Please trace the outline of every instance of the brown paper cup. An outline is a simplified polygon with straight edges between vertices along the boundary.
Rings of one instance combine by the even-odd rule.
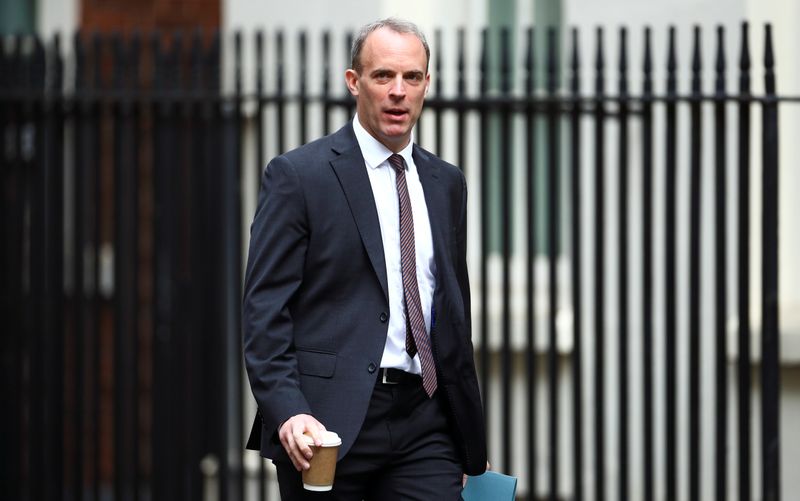
[[[313,455],[310,461],[310,469],[302,471],[302,478],[304,489],[311,491],[328,491],[332,489],[334,481],[336,464],[341,440],[339,436],[333,432],[327,431],[323,433],[322,446],[317,446],[313,445],[313,439],[309,436],[305,436],[311,448]]]

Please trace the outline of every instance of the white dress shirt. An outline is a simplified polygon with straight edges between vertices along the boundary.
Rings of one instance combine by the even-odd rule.
[[[380,366],[384,368],[395,368],[421,375],[419,356],[409,357],[405,349],[406,329],[406,313],[404,300],[400,253],[399,203],[396,185],[396,173],[387,160],[394,153],[368,133],[360,123],[357,114],[353,121],[353,128],[366,165],[378,215],[386,265],[389,306],[388,334]],[[433,293],[435,288],[435,268],[431,230],[424,194],[412,155],[413,135],[411,141],[399,154],[404,158],[406,165],[406,179],[413,215],[416,257],[416,268],[420,299],[427,333],[430,334]]]

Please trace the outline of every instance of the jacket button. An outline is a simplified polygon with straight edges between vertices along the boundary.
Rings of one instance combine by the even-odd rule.
[[[380,320],[383,324],[384,323],[388,320],[388,315],[384,312],[383,311],[380,315]]]
[[[376,364],[372,363],[370,363],[368,367],[368,372],[371,374],[375,372],[377,368]]]

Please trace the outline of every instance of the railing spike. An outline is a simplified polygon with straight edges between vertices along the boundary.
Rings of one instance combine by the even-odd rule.
[[[619,92],[621,96],[627,95],[628,91],[627,74],[628,67],[627,56],[627,31],[625,27],[621,27],[620,30],[620,42],[619,69],[620,73]]]
[[[465,58],[465,32],[464,28],[459,28],[458,33],[458,52],[457,61],[458,83],[458,95],[463,98],[466,93],[466,82],[465,73],[466,69]]]
[[[435,94],[437,98],[441,97],[443,91],[442,64],[443,57],[442,54],[442,34],[441,29],[437,29],[434,34],[435,42],[435,73],[434,84]]]
[[[236,30],[234,34],[234,88],[237,95],[241,94],[243,86],[242,55],[242,34],[240,30]]]
[[[603,95],[604,91],[604,71],[605,63],[603,54],[604,50],[603,45],[603,31],[602,27],[597,27],[596,32],[596,48],[595,67],[596,71],[595,78],[595,91],[598,97]]]
[[[482,42],[480,64],[480,94],[485,95],[488,90],[488,63],[489,57],[488,53],[489,49],[488,47],[489,43],[489,33],[487,28],[483,28],[481,35]]]
[[[501,29],[500,36],[500,45],[499,45],[501,65],[500,71],[501,75],[501,92],[505,95],[509,93],[511,88],[511,71],[510,48],[510,29],[506,26]]]
[[[278,30],[275,35],[276,55],[276,88],[278,96],[282,96],[284,92],[284,35],[282,30]]]
[[[770,23],[765,24],[765,48],[764,52],[765,82],[765,93],[770,96],[774,96],[776,92],[776,81],[774,68],[775,62],[772,37],[772,27]]]
[[[669,44],[667,62],[667,95],[674,95],[677,90],[677,77],[676,73],[677,67],[676,38],[676,31],[674,26],[669,27]]]
[[[716,83],[716,92],[718,96],[725,94],[725,75],[726,65],[724,28],[722,26],[718,26],[717,31],[717,52],[716,65],[715,65],[717,74]]]
[[[578,95],[580,91],[580,58],[579,35],[577,28],[572,28],[572,55],[570,63],[572,76],[571,77],[571,85],[570,85],[573,95]]]
[[[555,94],[557,87],[558,67],[557,63],[558,55],[558,51],[556,34],[556,28],[551,26],[552,27],[548,27],[547,38],[548,42],[547,79],[547,89],[549,94]]]
[[[651,34],[651,27],[646,27],[644,32],[645,40],[644,56],[643,65],[643,94],[646,96],[651,96],[653,91],[652,70],[653,66],[652,59]]]
[[[264,46],[264,38],[263,31],[260,29],[255,32],[255,55],[255,78],[256,92],[260,96],[263,91],[263,68]]]
[[[331,32],[327,30],[323,32],[322,39],[323,62],[322,77],[322,88],[323,96],[327,97],[330,93],[330,87],[331,81],[330,77],[331,67],[330,59],[331,39]]]
[[[701,93],[701,73],[702,67],[701,44],[701,30],[699,26],[695,26],[694,31],[694,46],[692,62],[692,90],[693,94],[698,95]]]

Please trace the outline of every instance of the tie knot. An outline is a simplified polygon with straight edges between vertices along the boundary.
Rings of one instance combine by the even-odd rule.
[[[404,171],[405,166],[404,164],[404,160],[402,156],[398,154],[392,154],[388,159],[390,164],[396,172],[400,172]]]

